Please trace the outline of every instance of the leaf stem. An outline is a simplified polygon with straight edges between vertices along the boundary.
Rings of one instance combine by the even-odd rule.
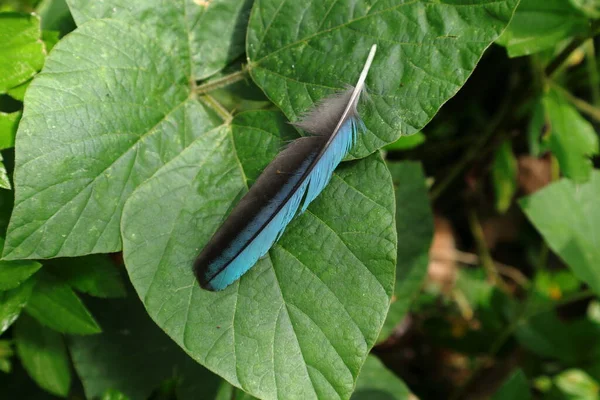
[[[564,63],[568,59],[572,52],[581,46],[588,39],[592,38],[600,32],[600,21],[593,21],[590,34],[585,36],[576,37],[548,64],[545,70],[545,75],[548,77],[552,76]]]
[[[593,105],[589,103],[584,100],[574,96],[568,91],[563,88],[557,84],[551,81],[551,85],[555,88],[560,91],[562,95],[580,111],[588,116],[597,122],[600,122],[600,108]]]
[[[505,291],[507,291],[506,285],[500,277],[493,259],[492,258],[486,243],[482,227],[478,217],[474,210],[469,210],[468,215],[469,225],[475,241],[481,263],[486,272],[489,282]]]
[[[216,79],[211,80],[196,87],[195,92],[200,95],[208,93],[215,90],[232,84],[245,79],[249,69],[247,65],[240,70],[235,72]]]
[[[200,100],[205,104],[212,109],[221,117],[225,124],[229,124],[233,119],[233,115],[222,105],[213,97],[207,94],[203,94],[205,95],[200,96]]]

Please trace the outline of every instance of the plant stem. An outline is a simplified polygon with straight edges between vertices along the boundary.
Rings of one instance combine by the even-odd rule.
[[[563,96],[570,102],[580,111],[596,121],[600,123],[600,108],[593,105],[579,98],[574,96],[568,91],[561,87],[557,83],[551,82],[552,86],[560,91]]]
[[[468,215],[469,225],[475,241],[479,255],[479,258],[483,267],[486,272],[489,282],[505,291],[507,290],[504,282],[500,277],[486,243],[482,227],[475,211],[473,210],[469,210]]]
[[[593,39],[588,39],[585,44],[584,47],[586,55],[586,62],[590,84],[589,86],[591,91],[592,105],[596,107],[600,106],[600,75],[598,71],[598,64],[597,66],[595,47]]]
[[[215,111],[222,119],[225,124],[229,124],[233,118],[233,115],[229,113],[229,111],[214,98],[207,94],[203,94],[199,99],[209,107]]]
[[[458,161],[442,179],[438,183],[434,185],[431,191],[431,200],[434,201],[439,197],[462,171],[477,157],[488,141],[497,130],[504,119],[510,107],[510,102],[508,101],[511,97],[509,93],[505,98],[500,108],[488,125],[486,130],[482,134],[479,139],[465,154],[463,158]]]
[[[240,70],[235,72],[199,85],[195,90],[197,94],[202,95],[245,79],[249,68],[246,66]]]
[[[555,73],[563,64],[569,57],[573,51],[574,51],[578,48],[587,40],[594,37],[596,34],[600,33],[600,22],[594,21],[591,28],[591,32],[589,36],[583,36],[574,38],[548,65],[545,70],[545,74],[548,78]]]

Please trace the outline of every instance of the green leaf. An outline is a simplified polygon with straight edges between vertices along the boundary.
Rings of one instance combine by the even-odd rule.
[[[521,207],[529,219],[541,234],[548,245],[572,270],[577,277],[589,285],[596,293],[600,293],[600,272],[597,267],[600,260],[600,213],[596,206],[597,200],[600,196],[600,171],[593,170],[590,181],[584,184],[577,184],[565,179],[559,181],[526,198],[520,200]]]
[[[590,18],[596,19],[600,18],[600,0],[569,0],[574,7],[579,10],[585,15]]]
[[[11,346],[11,341],[5,340],[0,340],[0,370],[6,374],[10,374],[12,370],[12,364],[11,357],[15,354]],[[3,394],[5,391],[3,386],[3,388]]]
[[[21,117],[21,111],[10,113],[6,113],[0,112],[0,150],[9,148],[14,147],[15,136],[17,131],[18,124]]]
[[[525,375],[521,369],[519,369],[513,373],[494,395],[492,400],[531,400],[532,397],[527,379]]]
[[[101,332],[100,328],[90,313],[76,294],[72,291],[68,285],[49,274],[43,272],[38,275],[38,280],[32,294],[26,307],[26,312],[37,319],[41,323],[52,329],[65,333],[78,334],[91,334]]]
[[[10,180],[8,176],[8,173],[4,164],[4,160],[1,154],[0,155],[0,188],[9,190],[12,188],[11,185]]]
[[[554,312],[545,312],[536,315],[520,323],[515,330],[515,335],[519,343],[525,348],[542,357],[558,360],[570,365],[582,364],[588,361],[596,361],[600,355],[600,348],[597,344],[597,339],[600,334],[600,326],[585,319],[581,319],[565,322],[559,319]]]
[[[187,49],[188,33],[185,29],[183,11],[174,2],[167,2],[164,18],[172,30],[152,39],[144,25],[107,19],[88,22],[59,42],[48,58],[44,69],[30,86],[24,114],[20,124],[17,138],[15,182],[16,198],[4,255],[7,259],[46,258],[118,251],[121,247],[119,228],[122,206],[132,191],[165,163],[178,154],[196,138],[219,126],[220,119],[191,96],[190,56]]]
[[[57,31],[62,35],[63,35],[75,29],[75,24],[65,0],[41,0],[36,8],[36,13],[40,16],[42,29],[46,30]]]
[[[49,261],[46,268],[50,267],[52,273],[66,283],[75,289],[93,296],[109,298],[112,297],[124,297],[126,293],[124,285],[119,271],[113,261],[106,255],[92,255],[84,257],[57,259]]]
[[[131,400],[131,399],[122,393],[116,390],[112,389],[108,389],[102,396],[101,399],[104,400]]]
[[[517,57],[536,53],[546,49],[553,48],[561,41],[576,35],[586,34],[589,30],[588,20],[567,1],[563,0],[521,0],[513,18],[506,30],[497,42],[507,48],[509,57]]]
[[[182,400],[204,398],[210,398],[216,392],[218,383],[222,380],[191,359],[163,332],[154,323],[147,314],[135,293],[131,292],[125,300],[100,300],[94,299],[88,303],[104,329],[100,335],[84,336],[73,336],[70,342],[70,350],[75,368],[82,382],[87,398],[95,398],[106,394],[108,389],[115,389],[131,400],[145,400],[165,379],[174,378],[178,381],[177,389],[178,399]]]
[[[548,143],[549,148],[557,157],[562,173],[567,177],[579,182],[583,182],[588,180],[593,167],[590,157],[599,153],[599,144],[598,137],[593,126],[579,114],[579,113],[564,97],[557,89],[551,89],[542,99],[550,125],[550,133]]]
[[[512,16],[517,0],[488,0],[475,3],[471,0],[435,1],[373,1],[369,0],[347,1],[328,0],[316,1],[256,0],[250,18],[247,43],[247,51],[251,76],[273,102],[293,121],[321,98],[355,84],[372,44],[378,44],[378,50],[366,82],[370,99],[358,107],[369,131],[361,136],[352,153],[357,157],[364,156],[387,144],[394,142],[402,135],[411,135],[420,130],[435,114],[440,107],[460,89],[475,67],[483,52],[505,28]]]
[[[31,79],[13,88],[8,90],[7,93],[14,99],[23,102],[24,100],[25,94],[27,89],[32,81],[32,79]],[[14,131],[16,135],[17,127],[15,124],[15,128]],[[12,146],[14,146],[14,138],[13,136],[13,141]],[[19,117],[21,113],[22,112],[19,112]]]
[[[7,290],[15,288],[28,279],[32,275],[41,268],[41,264],[34,261],[8,261],[0,260],[0,290]],[[0,248],[4,245],[4,240],[0,237]]]
[[[556,377],[554,379],[555,384],[564,395],[564,400],[597,400],[600,392],[600,384],[583,371],[578,369],[571,369],[562,372]]]
[[[243,54],[248,16],[253,0],[186,0],[178,2],[166,2],[159,0],[150,0],[130,2],[119,0],[107,0],[100,2],[93,0],[67,0],[76,22],[80,26],[89,20],[108,18],[128,22],[143,23],[148,37],[161,39],[164,45],[168,45],[171,40],[183,41],[190,58],[188,62],[192,67],[191,75],[194,79],[199,80],[209,77]],[[189,31],[189,37],[173,37],[180,32],[174,32],[174,24],[180,25],[180,31]],[[171,36],[164,39],[163,35]]]
[[[548,149],[547,140],[546,140],[548,124],[547,124],[544,106],[542,102],[542,98],[538,98],[534,102],[533,110],[531,114],[531,118],[528,125],[527,136],[530,154],[535,157],[541,157]]]
[[[403,136],[394,142],[384,147],[384,150],[391,151],[400,151],[409,150],[417,147],[424,143],[426,139],[425,135],[421,132],[418,132],[410,136]]]
[[[277,244],[240,280],[221,292],[209,292],[201,289],[192,274],[191,263],[217,227],[232,204],[276,154],[283,143],[280,137],[294,130],[277,112],[256,111],[239,114],[228,129],[217,130],[200,138],[136,190],[125,206],[123,219],[124,257],[131,280],[150,315],[163,330],[195,359],[236,386],[259,398],[273,398],[288,392],[299,398],[349,398],[359,371],[384,322],[393,288],[396,248],[393,193],[389,172],[378,154],[363,160],[340,165],[326,188],[304,213],[294,218]]]
[[[0,25],[2,28],[0,31],[0,94],[5,93],[10,89],[26,81],[34,76],[42,67],[44,63],[45,53],[44,44],[40,39],[41,35],[40,22],[39,17],[33,14],[4,13],[0,13]]]
[[[356,385],[356,390],[351,397],[352,400],[409,400],[410,392],[404,383],[395,375],[390,371],[373,355],[369,355],[366,360],[364,365],[360,372]]]
[[[30,297],[35,281],[34,279],[30,279],[16,288],[6,291],[0,292],[0,335],[7,330],[20,315],[22,310],[26,305]]]
[[[42,388],[56,395],[64,397],[68,395],[71,382],[71,375],[67,351],[62,336],[58,333],[40,324],[30,317],[22,316],[16,324],[15,336],[17,351],[23,365],[32,379]]]
[[[496,209],[501,213],[506,212],[512,203],[512,199],[517,189],[517,161],[512,149],[510,140],[505,140],[500,146],[495,155],[492,170],[492,175],[496,197]]]
[[[425,176],[420,164],[416,162],[390,162],[388,164],[396,189],[396,226],[398,237],[398,251],[396,273],[396,283],[393,300],[385,323],[380,335],[380,340],[385,340],[407,313],[413,301],[418,294],[426,276],[429,259],[429,250],[433,236],[433,215],[431,210]]]

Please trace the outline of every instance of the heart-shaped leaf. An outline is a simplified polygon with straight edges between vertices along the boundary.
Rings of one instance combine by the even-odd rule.
[[[247,50],[251,75],[272,101],[279,106],[289,119],[295,120],[318,100],[350,84],[355,84],[371,45],[378,44],[378,50],[367,80],[370,101],[364,102],[361,113],[370,132],[361,136],[353,152],[357,156],[364,156],[404,135],[414,134],[431,119],[444,102],[454,95],[470,75],[485,49],[496,39],[510,21],[518,0],[457,0],[447,1],[404,0],[310,1],[276,0],[256,0],[249,22]]]
[[[275,155],[282,144],[281,137],[292,134],[293,130],[278,113],[261,111],[240,114],[229,127],[215,130],[201,137],[136,190],[125,206],[122,225],[125,261],[132,281],[152,318],[182,347],[194,358],[235,385],[260,398],[275,398],[291,392],[298,398],[348,398],[352,392],[357,375],[384,322],[393,286],[396,250],[393,192],[389,173],[379,154],[340,166],[327,187],[306,212],[294,219],[279,242],[239,281],[221,292],[209,292],[199,288],[191,269],[193,260],[218,226],[231,205]]]
[[[44,258],[116,251],[121,248],[119,229],[122,206],[132,190],[181,151],[195,139],[219,125],[221,118],[190,96],[192,76],[187,32],[180,23],[170,33],[155,37],[149,36],[146,25],[106,19],[90,21],[60,41],[48,59],[43,71],[27,90],[25,111],[19,127],[17,142],[15,180],[16,199],[4,253],[6,259],[29,258]],[[174,10],[184,12],[172,3]]]
[[[173,35],[174,31],[187,32],[188,50],[192,67],[192,77],[197,80],[210,76],[244,53],[245,40],[248,17],[253,0],[188,0],[176,1],[146,0],[142,1],[110,0],[99,1],[93,0],[67,0],[78,26],[92,19],[102,19],[106,18],[144,23],[149,37],[160,38],[161,41],[170,40],[180,41],[179,33]],[[165,35],[173,37],[168,40]]]

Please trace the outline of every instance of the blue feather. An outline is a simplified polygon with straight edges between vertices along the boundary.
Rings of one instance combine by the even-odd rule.
[[[375,51],[373,46],[357,85],[345,93],[325,100],[295,125],[315,135],[298,139],[290,144],[263,172],[251,189],[234,209],[197,258],[194,265],[194,272],[202,287],[211,290],[222,290],[245,274],[272,246],[281,236],[287,226],[298,211],[304,212],[312,201],[320,194],[330,180],[335,169],[355,143],[359,131],[365,128],[356,111],[356,105]]]

